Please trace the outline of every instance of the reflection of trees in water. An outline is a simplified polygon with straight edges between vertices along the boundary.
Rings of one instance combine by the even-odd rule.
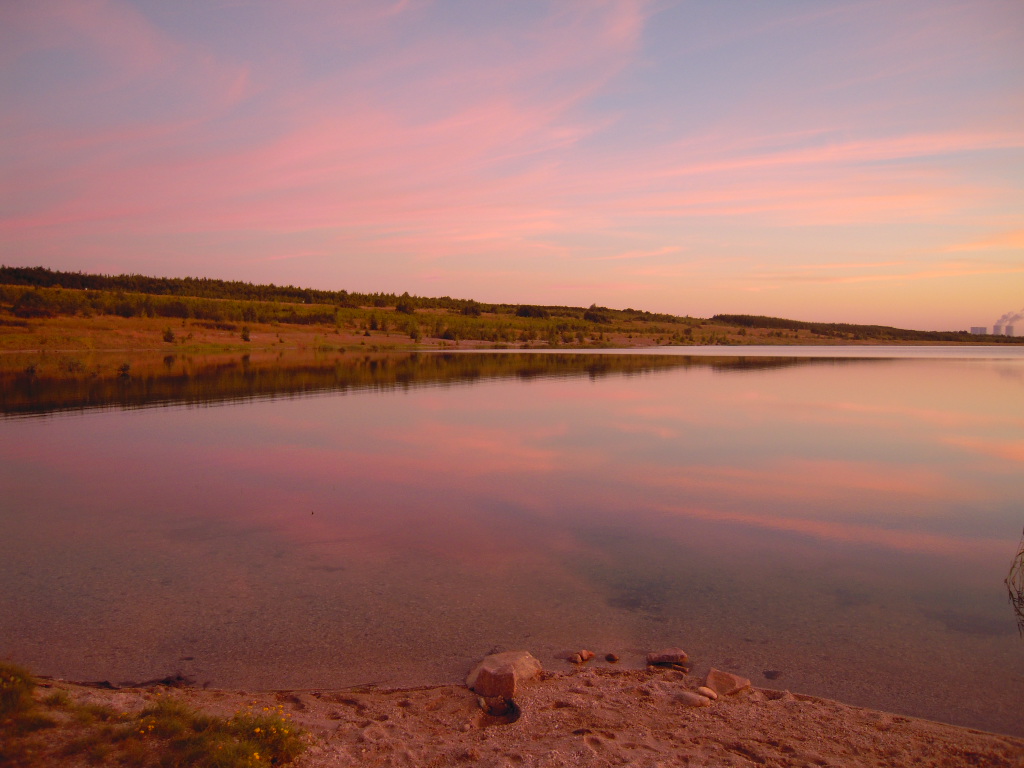
[[[703,367],[718,371],[749,371],[830,362],[812,359],[715,358],[694,356],[561,354],[407,353],[373,354],[336,352],[319,354],[269,355],[151,356],[97,366],[73,357],[27,362],[13,368],[9,359],[6,370],[0,370],[0,415],[25,415],[97,408],[140,408],[167,405],[203,405],[251,399],[300,396],[314,393],[389,389],[466,384],[485,379],[517,378],[527,380],[535,378],[637,376],[675,369]]]
[[[862,364],[866,361],[877,363],[894,363],[899,361],[880,358],[820,358],[766,357],[739,357],[735,358],[706,358],[707,364],[717,372],[735,373],[740,372],[779,369],[811,365],[843,366],[853,364]]]
[[[1014,609],[1017,619],[1018,629],[1022,637],[1024,637],[1024,532],[1007,578],[1006,582],[1010,602]]]

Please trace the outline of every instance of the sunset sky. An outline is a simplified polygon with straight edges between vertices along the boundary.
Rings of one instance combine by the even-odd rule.
[[[169,2],[161,0],[0,1],[0,264],[113,273],[211,277],[366,292],[378,291],[542,304],[601,305],[701,316],[730,312],[939,330],[993,324],[1001,314],[1024,309],[1024,4],[1018,0],[550,0],[342,0]]]

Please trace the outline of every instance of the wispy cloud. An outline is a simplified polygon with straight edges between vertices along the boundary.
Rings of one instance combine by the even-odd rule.
[[[665,246],[663,247],[647,250],[634,250],[617,253],[610,255],[590,257],[592,261],[616,261],[640,259],[644,259],[677,254],[682,252],[686,249],[678,246]]]
[[[1008,276],[1024,274],[1024,264],[990,264],[961,261],[948,261],[922,268],[918,265],[908,268],[898,262],[892,263],[891,268],[884,271],[879,271],[889,265],[853,265],[840,268],[854,274],[824,274],[820,265],[801,265],[751,275],[751,279],[768,281],[831,284],[886,282],[914,282],[926,279],[946,279],[975,276]]]
[[[1024,229],[1002,232],[974,240],[950,245],[945,250],[949,252],[1003,250],[1024,251]]]

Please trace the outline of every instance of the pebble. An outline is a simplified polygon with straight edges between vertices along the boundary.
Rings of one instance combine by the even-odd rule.
[[[575,664],[582,664],[584,660],[580,653],[574,653],[568,657],[568,661]]]
[[[654,652],[648,653],[646,659],[648,664],[659,665],[669,665],[674,664],[685,665],[689,659],[688,654],[680,648],[673,647],[664,649],[658,652]]]
[[[614,653],[608,653],[605,657],[606,661],[610,663],[615,663],[619,661],[619,656]]]
[[[705,682],[705,686],[713,690],[720,695],[731,695],[751,686],[751,680],[713,668],[709,672]]]
[[[479,697],[478,702],[482,709],[490,715],[499,716],[504,715],[510,712],[513,706],[512,701],[499,696],[500,697]]]
[[[700,694],[689,691],[685,691],[675,695],[675,700],[681,704],[690,707],[703,707],[710,706],[710,699]]]
[[[584,649],[578,652],[578,656],[581,658],[582,662],[586,662],[594,658],[595,653],[589,650]]]
[[[701,686],[697,688],[697,692],[702,695],[712,700],[716,700],[718,698],[718,694],[712,689],[705,686]]]

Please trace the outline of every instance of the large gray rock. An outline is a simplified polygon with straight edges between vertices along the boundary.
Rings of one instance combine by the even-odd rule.
[[[514,698],[517,684],[540,677],[542,670],[540,662],[527,651],[509,651],[487,656],[468,674],[465,684],[477,694],[486,698],[501,697],[510,700]]]
[[[712,668],[709,672],[706,679],[705,685],[719,695],[731,695],[751,686],[751,680]]]

